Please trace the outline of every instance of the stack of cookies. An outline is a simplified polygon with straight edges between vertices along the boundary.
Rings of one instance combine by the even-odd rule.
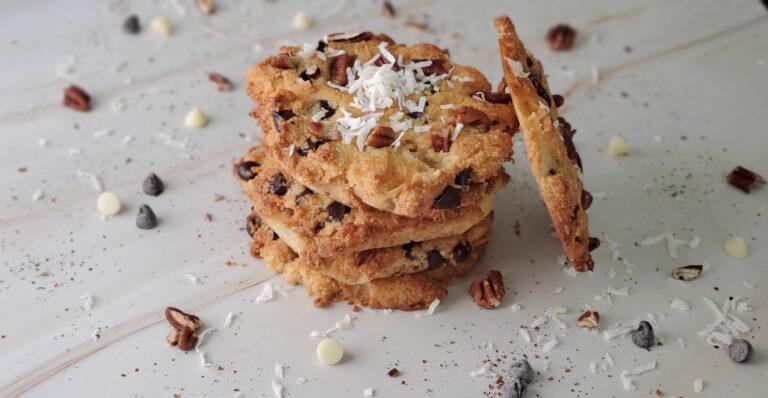
[[[248,73],[248,91],[256,104],[253,113],[266,136],[262,145],[252,148],[234,164],[235,175],[253,204],[247,223],[252,255],[266,259],[267,266],[282,274],[287,282],[304,286],[320,307],[341,299],[365,307],[409,310],[422,309],[446,295],[448,285],[476,265],[490,236],[495,193],[510,180],[501,165],[512,158],[512,136],[518,126],[509,93],[494,92],[485,77],[476,69],[454,64],[445,50],[429,44],[401,45],[384,35],[365,32],[329,35],[318,42],[298,47],[282,47],[279,54],[263,60]]]

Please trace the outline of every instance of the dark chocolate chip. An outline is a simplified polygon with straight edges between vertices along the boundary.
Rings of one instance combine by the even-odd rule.
[[[599,247],[601,243],[600,239],[596,237],[590,237],[588,241],[588,249],[590,252],[593,251]]]
[[[137,34],[140,32],[141,28],[138,16],[136,15],[131,15],[126,18],[123,24],[123,29],[126,33],[131,34]]]
[[[256,232],[261,225],[261,220],[255,215],[249,215],[246,220],[246,231],[251,238],[254,238]]]
[[[320,107],[326,111],[326,115],[321,119],[324,120],[333,116],[334,115],[336,110],[325,100],[319,100],[318,102]]]
[[[726,179],[729,184],[741,190],[746,193],[749,193],[754,185],[759,184],[763,185],[766,184],[766,180],[760,175],[741,166],[736,166],[728,175]]]
[[[547,175],[553,176],[558,174],[556,170],[554,169],[548,169],[547,173],[549,174]]]
[[[145,179],[142,184],[142,188],[144,193],[151,196],[157,196],[161,194],[164,190],[164,184],[160,178],[154,173],[150,173]]]
[[[466,261],[470,258],[471,252],[471,247],[469,243],[460,243],[454,247],[452,251],[453,257],[454,262],[458,263],[462,263]]]
[[[356,257],[355,260],[355,266],[360,266],[368,262],[373,256],[375,252],[374,250],[364,250],[366,251],[359,252]]]
[[[302,200],[305,196],[314,194],[314,191],[309,188],[305,187],[304,191],[303,191],[295,197],[295,203],[298,205]]]
[[[282,173],[278,173],[273,175],[270,180],[268,189],[270,193],[280,196],[282,196],[286,194],[288,190],[288,186],[285,177]]]
[[[404,244],[401,246],[405,252],[405,256],[410,260],[415,260],[416,256],[412,253],[412,250],[416,247],[420,245],[420,243],[418,242],[411,241],[408,243]]]
[[[406,113],[407,116],[413,119],[415,119],[419,118],[422,114],[421,112],[410,112]]]
[[[581,209],[580,205],[577,204],[574,208],[574,209],[570,218],[571,220],[572,221],[576,219],[579,213],[580,207]]]
[[[142,204],[139,209],[136,219],[136,224],[138,228],[147,230],[156,227],[157,221],[156,216],[152,209],[146,204]]]
[[[300,156],[305,156],[311,151],[317,150],[320,146],[326,142],[326,141],[322,140],[319,140],[315,141],[309,138],[307,140],[307,147],[303,148],[298,148],[297,151],[298,152]]]
[[[321,40],[319,41],[318,42],[318,46],[317,44],[316,51],[318,51],[323,52],[327,46],[327,44],[325,41]]]
[[[654,333],[652,327],[650,323],[646,321],[641,321],[637,330],[632,331],[631,338],[634,344],[639,347],[648,350],[653,346],[655,340],[654,337]]]
[[[326,211],[328,215],[328,219],[332,222],[341,221],[345,216],[351,209],[347,206],[339,202],[333,202],[327,207]]]
[[[511,364],[509,372],[509,377],[516,379],[520,379],[525,385],[533,383],[534,379],[534,372],[530,364],[527,360],[523,359]]]
[[[309,64],[306,69],[302,70],[299,74],[299,76],[301,79],[306,81],[314,79],[320,76],[320,71],[316,64]]]
[[[280,127],[281,123],[280,122],[281,118],[284,121],[290,120],[291,118],[295,117],[295,113],[291,109],[286,109],[282,110],[273,112],[272,116],[273,124],[277,133],[281,132]]]
[[[521,379],[517,378],[508,378],[504,383],[501,393],[500,398],[525,398],[527,390],[527,386]]]
[[[448,186],[434,199],[433,206],[436,209],[451,209],[459,207],[461,203],[461,195],[459,189],[451,186]]]
[[[739,363],[747,361],[752,357],[753,353],[753,348],[750,342],[744,339],[734,339],[728,349],[729,357],[735,362]]]
[[[442,266],[444,262],[444,259],[438,250],[432,250],[427,251],[427,258],[428,270],[436,269]]]
[[[314,232],[318,232],[324,228],[325,224],[325,223],[318,221],[314,224],[313,228]]]
[[[555,94],[551,96],[556,107],[558,107],[558,108],[564,104],[564,98],[563,96],[558,94]]]
[[[471,182],[472,178],[472,169],[470,168],[466,168],[462,170],[455,176],[454,183],[457,185],[461,186],[465,186],[469,184]]]
[[[587,190],[582,190],[581,199],[581,204],[584,209],[585,210],[589,209],[593,201],[593,197],[590,192],[586,191]]]
[[[238,177],[245,181],[249,181],[256,177],[257,173],[253,171],[253,168],[261,167],[259,163],[254,161],[242,161],[237,165],[236,170]]]

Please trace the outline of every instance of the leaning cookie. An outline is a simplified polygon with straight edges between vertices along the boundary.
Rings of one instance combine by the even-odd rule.
[[[442,237],[460,235],[479,222],[491,212],[496,190],[509,180],[503,169],[497,170],[497,176],[483,183],[469,182],[454,187],[462,196],[451,199],[461,201],[462,206],[437,213],[428,212],[421,218],[407,218],[366,206],[349,207],[325,195],[309,189],[282,171],[274,160],[259,147],[250,149],[244,158],[235,163],[234,171],[246,194],[250,197],[254,210],[260,218],[285,239],[295,252],[312,256],[331,257],[343,252],[360,252],[370,249],[402,245],[414,241],[424,241]]]
[[[492,213],[462,234],[420,242],[411,242],[398,246],[366,250],[362,252],[341,253],[331,257],[322,257],[311,255],[301,256],[298,260],[302,265],[345,284],[356,285],[367,283],[373,280],[445,267],[454,267],[455,263],[467,262],[473,251],[489,241],[493,219]],[[247,218],[246,228],[249,235],[258,241],[267,241],[278,235],[253,211]],[[281,234],[282,240],[287,243],[291,239],[285,239],[285,234]]]
[[[314,191],[325,194],[348,207],[359,207],[363,203],[374,208],[409,217],[422,217],[426,213],[461,207],[466,201],[446,200],[463,194],[454,188],[457,181],[489,182],[495,178],[499,167],[512,157],[512,134],[518,128],[509,95],[493,93],[487,79],[476,69],[454,64],[444,50],[429,44],[407,46],[395,43],[387,36],[364,33],[349,35],[331,35],[317,44],[282,48],[280,54],[268,57],[249,72],[247,89],[256,104],[253,114],[265,133],[265,145],[282,170]]]
[[[558,116],[541,64],[526,49],[516,34],[513,24],[507,16],[501,16],[494,21],[499,34],[499,43],[506,84],[509,88],[517,117],[523,130],[527,156],[541,195],[547,206],[558,236],[569,259],[577,271],[589,271],[594,265],[590,252],[599,245],[599,240],[589,236],[587,210],[593,198],[583,187],[579,174],[581,161],[572,141],[575,132],[565,120]]]
[[[367,283],[353,285],[345,284],[314,270],[303,264],[298,255],[273,232],[262,224],[254,234],[254,240],[251,246],[251,254],[255,257],[264,259],[268,267],[282,274],[285,281],[291,284],[299,284],[304,286],[310,296],[314,297],[314,304],[319,307],[326,307],[337,301],[345,300],[350,303],[375,309],[395,309],[407,311],[425,309],[436,299],[443,300],[447,294],[447,288],[455,278],[467,275],[484,251],[484,243],[471,252],[465,261],[445,264],[435,269],[373,280]]]

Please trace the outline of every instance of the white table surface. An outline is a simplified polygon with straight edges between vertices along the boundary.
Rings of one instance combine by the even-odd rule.
[[[0,18],[0,396],[223,396],[270,397],[275,363],[285,364],[285,392],[290,397],[359,396],[372,386],[377,396],[490,397],[493,377],[468,375],[490,358],[502,376],[511,360],[526,355],[540,373],[528,397],[648,397],[660,388],[667,396],[693,396],[694,379],[704,380],[703,397],[764,397],[768,364],[767,187],[746,195],[724,183],[724,175],[738,163],[768,175],[765,111],[768,107],[768,14],[757,0],[619,1],[394,1],[399,16],[392,21],[379,16],[379,2],[221,1],[216,15],[202,16],[190,1],[3,1]],[[570,277],[558,263],[559,243],[550,236],[548,216],[536,192],[519,143],[516,163],[507,166],[513,180],[498,196],[494,238],[478,270],[455,284],[432,318],[416,319],[412,313],[355,313],[354,328],[336,333],[348,353],[340,365],[326,368],[316,360],[310,330],[329,328],[352,309],[344,303],[318,310],[300,288],[264,304],[255,303],[265,281],[286,285],[260,262],[248,257],[243,225],[248,206],[229,170],[231,162],[262,135],[248,113],[252,103],[243,92],[245,70],[284,42],[309,42],[324,33],[364,28],[387,33],[402,42],[430,41],[450,48],[454,61],[476,65],[495,83],[501,77],[493,16],[510,13],[531,50],[545,63],[554,90],[567,96],[563,113],[579,131],[575,140],[585,164],[585,185],[598,196],[590,212],[592,234],[617,242],[621,256],[639,267],[630,275],[605,242],[596,252],[596,272]],[[720,304],[730,296],[744,297],[755,310],[737,314],[753,328],[747,336],[757,350],[751,364],[736,364],[695,334],[715,317],[700,299],[706,296]],[[656,330],[665,343],[646,353],[626,338],[607,340],[573,326],[583,307],[598,309],[603,327],[650,313],[664,314]],[[167,347],[162,309],[172,304],[199,315],[215,331],[202,346],[215,366],[202,369],[197,355]],[[466,294],[470,281],[490,269],[503,271],[508,291],[501,309],[481,312]],[[557,336],[561,344],[547,354],[541,352],[542,344],[524,343],[517,331],[554,304],[568,307],[565,331],[550,322],[532,337]],[[97,193],[76,171],[92,172],[126,204],[122,215],[102,221],[95,208]],[[580,31],[574,51],[552,54],[543,38],[548,26],[567,21]],[[671,260],[663,243],[641,248],[633,243],[667,231],[685,241],[699,235],[702,245]],[[73,81],[94,96],[94,111],[80,114],[60,105],[62,89]],[[667,279],[674,266],[706,262],[712,267],[686,288]],[[656,360],[658,369],[635,378],[636,392],[621,390],[620,372]],[[161,222],[155,230],[142,231],[133,224],[141,203],[151,204]],[[721,248],[731,234],[747,239],[750,255],[740,261],[727,256]],[[198,105],[211,117],[208,127],[192,132],[183,127],[183,116]],[[616,160],[604,152],[611,135],[621,134],[630,141],[631,155]],[[141,181],[155,171],[168,185],[161,197],[149,197],[141,193]],[[173,34],[159,41],[147,27],[158,14],[170,18]],[[206,79],[212,70],[233,78],[234,92],[217,93]],[[128,13],[138,13],[145,29],[140,36],[125,35],[120,28]],[[315,22],[309,32],[294,32],[291,17],[303,7]],[[607,288],[629,286],[629,297],[614,297],[612,305],[593,297]],[[617,367],[592,375],[589,363],[602,364],[608,351]],[[426,32],[403,27],[407,16],[430,23]],[[688,301],[692,310],[679,313],[668,306],[673,297]],[[89,293],[96,301],[91,311],[83,309],[80,298]],[[164,133],[185,144],[184,149],[165,144]],[[404,374],[394,380],[385,374],[394,365]],[[228,312],[236,314],[230,329],[221,327]],[[114,134],[95,139],[94,132],[110,128]],[[600,81],[593,84],[591,67],[599,69]],[[41,201],[30,200],[38,188],[45,192]],[[195,274],[201,282],[193,285],[184,274]],[[122,112],[111,109],[116,100],[125,104]],[[508,309],[515,302],[524,307],[519,313]],[[226,200],[212,202],[214,192]]]

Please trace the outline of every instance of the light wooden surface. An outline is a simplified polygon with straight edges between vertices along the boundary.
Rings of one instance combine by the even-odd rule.
[[[408,396],[477,397],[488,393],[493,377],[468,375],[490,358],[501,375],[514,357],[527,356],[540,373],[528,396],[647,397],[659,388],[668,396],[692,396],[694,379],[704,379],[704,396],[763,397],[768,365],[768,253],[765,248],[767,188],[746,195],[726,185],[722,176],[738,163],[768,175],[764,114],[768,106],[768,14],[758,1],[394,1],[399,16],[392,21],[379,16],[379,2],[221,1],[216,15],[202,16],[190,1],[5,1],[0,17],[0,396],[234,396],[238,389],[246,397],[270,397],[275,363],[285,364],[285,391],[290,397],[361,396],[364,388],[374,387],[377,397]],[[248,207],[229,171],[230,161],[259,139],[260,131],[249,115],[250,101],[243,92],[245,69],[284,42],[307,42],[325,33],[364,28],[388,33],[400,42],[431,41],[450,48],[455,62],[477,65],[494,83],[501,76],[492,17],[510,13],[526,43],[545,64],[554,91],[566,94],[565,115],[579,131],[575,140],[584,161],[586,186],[599,196],[590,211],[593,234],[616,241],[622,257],[639,268],[630,275],[604,240],[593,275],[568,276],[556,261],[561,249],[550,234],[546,212],[536,195],[519,144],[517,162],[508,166],[513,181],[499,195],[494,237],[480,269],[454,286],[433,317],[417,319],[410,313],[357,313],[353,329],[336,332],[348,355],[338,367],[324,367],[316,360],[310,330],[328,328],[352,310],[344,304],[318,311],[300,288],[262,305],[255,302],[265,280],[284,287],[284,283],[245,252],[248,239],[242,227]],[[755,310],[738,314],[754,328],[747,336],[758,351],[751,363],[738,366],[695,334],[715,318],[700,299],[707,296],[720,304],[730,296],[746,298]],[[646,353],[625,338],[610,340],[578,330],[573,323],[584,307],[599,309],[604,326],[652,313],[665,314],[656,331],[665,343]],[[164,340],[169,328],[160,316],[167,305],[176,305],[199,315],[215,331],[203,344],[213,368],[201,368],[198,355],[169,348]],[[466,294],[469,281],[492,268],[504,272],[508,293],[501,310],[479,311]],[[568,307],[565,331],[550,322],[532,336],[557,336],[561,344],[544,355],[540,344],[524,343],[517,331],[554,304]],[[117,192],[127,206],[121,215],[103,221],[96,213],[97,192],[76,171],[97,174],[107,190]],[[684,240],[699,235],[702,245],[671,261],[663,244],[638,248],[634,243],[667,230]],[[550,53],[542,36],[556,22],[569,22],[580,31],[575,50],[559,54]],[[71,81],[93,94],[95,107],[91,113],[78,113],[60,106],[61,90]],[[673,267],[707,261],[712,267],[686,288],[667,279]],[[730,234],[744,236],[752,253],[740,261],[726,256],[721,247]],[[636,378],[637,391],[622,391],[619,373],[658,360],[658,369]],[[161,219],[157,230],[141,231],[133,223],[141,203],[149,203]],[[603,150],[612,134],[622,134],[632,145],[628,158],[612,159]],[[182,119],[192,106],[200,106],[211,118],[205,129],[188,131]],[[141,181],[151,171],[167,182],[166,192],[157,198],[141,194]],[[173,32],[166,41],[153,37],[148,22],[157,15],[169,16]],[[208,71],[229,75],[237,85],[232,93],[218,93],[207,81]],[[145,29],[139,37],[123,34],[121,24],[127,14],[138,13]],[[291,17],[303,7],[315,22],[308,32],[293,31]],[[609,287],[629,286],[630,297],[614,297],[612,305],[593,297]],[[589,362],[603,363],[606,351],[614,357],[617,367],[592,375]],[[407,16],[430,23],[428,32],[403,28]],[[680,313],[668,307],[676,296],[690,303],[691,311]],[[80,298],[88,293],[96,300],[91,311],[83,309]],[[230,329],[221,327],[228,312],[236,314]],[[404,373],[394,380],[385,374],[393,366]],[[97,139],[94,133],[105,128],[114,133]],[[45,193],[39,202],[30,199],[38,188]],[[211,201],[214,192],[226,196],[222,202]],[[199,284],[191,283],[184,274],[197,275]],[[115,100],[125,105],[121,112],[113,110]],[[524,310],[511,312],[510,304],[519,303]],[[677,338],[685,338],[687,349],[679,348]],[[600,79],[594,83],[591,68],[598,70]],[[541,372],[544,358],[552,364]]]

